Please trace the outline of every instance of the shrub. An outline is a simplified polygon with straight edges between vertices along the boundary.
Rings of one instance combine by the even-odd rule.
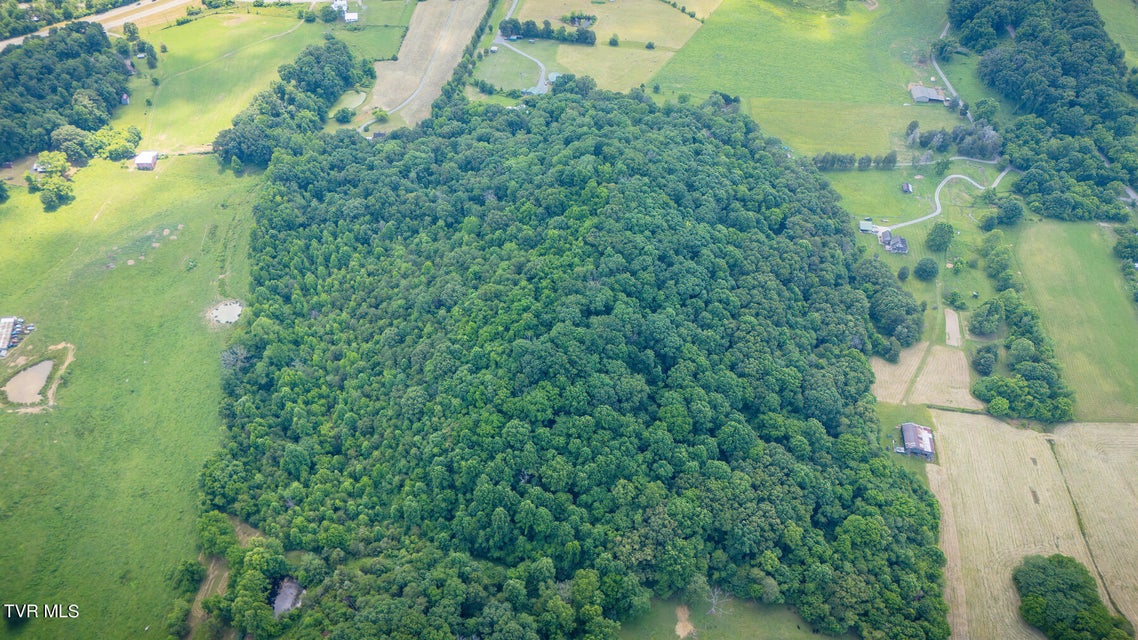
[[[937,262],[931,258],[926,257],[920,260],[915,267],[913,271],[914,276],[923,281],[932,281],[939,273],[939,268]]]

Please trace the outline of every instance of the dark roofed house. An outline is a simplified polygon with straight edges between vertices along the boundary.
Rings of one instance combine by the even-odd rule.
[[[900,425],[905,454],[921,456],[928,460],[932,460],[935,455],[935,448],[933,434],[929,427],[907,422]]]
[[[892,240],[893,236],[891,230],[885,229],[878,235],[879,243],[887,247]]]
[[[893,254],[907,255],[909,250],[906,239],[900,236],[894,236],[886,246],[886,250]]]

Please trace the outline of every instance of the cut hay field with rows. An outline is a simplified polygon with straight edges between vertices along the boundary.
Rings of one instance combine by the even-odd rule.
[[[871,365],[876,378],[872,391],[879,401],[895,404],[899,404],[903,402],[909,386],[915,375],[928,347],[928,342],[923,342],[903,350],[897,363],[891,363],[876,357],[871,359]]]
[[[1084,527],[1087,540],[1112,600],[1130,621],[1138,621],[1138,546],[1133,538],[1138,529],[1138,478],[1134,475],[1138,464],[1138,424],[1083,424],[1064,425],[1055,431],[1055,449]]]
[[[931,349],[907,400],[913,403],[931,404],[968,409],[982,409],[985,405],[970,394],[970,368],[965,353],[958,349],[934,344]]]
[[[1019,236],[1016,251],[1030,299],[1040,310],[1045,329],[1055,344],[1055,351],[1063,367],[1063,376],[1076,393],[1075,413],[1078,420],[1135,421],[1138,417],[1138,312],[1124,286],[1117,261],[1112,254],[1113,234],[1109,228],[1097,224],[1047,221],[1028,225]]]
[[[1010,575],[1025,555],[1064,553],[1091,567],[1090,553],[1080,531],[1079,523],[1059,467],[1044,434],[1014,428],[991,417],[932,410],[940,470],[930,470],[930,484],[939,501],[953,517],[942,520],[942,548],[950,558],[947,578],[961,581],[948,587],[949,601],[959,606],[962,591],[965,611],[953,611],[955,637],[966,638],[1035,639],[1043,637],[1020,620],[1017,597]]]

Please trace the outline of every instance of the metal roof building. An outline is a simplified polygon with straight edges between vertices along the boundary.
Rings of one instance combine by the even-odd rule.
[[[912,455],[919,455],[931,460],[935,455],[935,445],[932,430],[928,427],[908,422],[901,425],[902,438],[904,445],[905,453]]]

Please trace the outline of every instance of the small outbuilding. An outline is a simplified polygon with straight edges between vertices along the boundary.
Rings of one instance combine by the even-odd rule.
[[[489,50],[491,54],[492,53],[497,53],[498,51],[498,47],[496,46],[491,46]]]
[[[345,12],[344,17],[345,23],[355,23],[359,21],[359,14],[356,12]]]
[[[124,93],[123,93],[120,98],[120,104],[125,106],[130,104],[130,98],[128,94]]]
[[[948,101],[944,93],[943,89],[936,87],[927,87],[917,83],[909,85],[909,91],[914,102],[919,103],[926,103],[933,102],[944,103]]]
[[[864,233],[870,234],[875,232],[874,225],[872,220],[861,220],[859,223],[859,232]]]
[[[935,455],[935,448],[933,434],[931,428],[913,423],[907,422],[900,425],[904,451],[907,455],[915,455],[923,457],[927,460],[932,460]]]
[[[145,151],[138,154],[134,160],[136,169],[141,170],[155,170],[158,159],[158,153],[154,151]]]
[[[911,183],[906,182],[901,185],[901,189],[903,193],[907,194],[911,194],[913,192],[913,188]]]

